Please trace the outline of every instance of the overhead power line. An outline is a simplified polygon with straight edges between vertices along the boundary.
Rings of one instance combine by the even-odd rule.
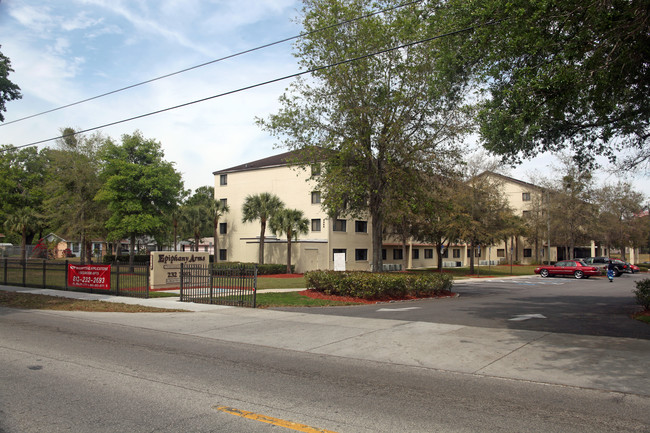
[[[277,78],[218,94],[177,105],[109,123],[63,135],[1,150],[0,151],[4,151],[33,146],[40,144],[81,134],[147,117],[181,108],[225,96],[245,91],[308,74],[361,60],[389,52],[406,48],[446,37],[473,30],[477,26],[473,26],[454,31],[440,35],[418,40],[393,47],[384,49],[360,56],[344,60]],[[492,21],[482,25],[484,26],[496,24],[501,21]]]
[[[347,20],[341,21],[331,25],[276,41],[232,54],[216,59],[183,69],[160,76],[104,93],[88,98],[44,111],[0,124],[0,127],[29,119],[57,111],[124,91],[167,78],[216,63],[257,51],[287,42],[296,39],[323,31],[328,29],[337,27],[404,7],[422,2],[424,0],[414,0],[408,2]]]

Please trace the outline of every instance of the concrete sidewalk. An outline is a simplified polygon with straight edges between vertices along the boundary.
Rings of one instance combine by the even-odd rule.
[[[650,397],[650,375],[647,370],[650,354],[650,341],[630,338],[599,337],[531,331],[485,328],[421,322],[345,317],[186,303],[179,302],[177,298],[140,299],[92,294],[0,286],[0,290],[14,290],[23,292],[136,304],[165,308],[182,308],[194,313],[96,313],[49,311],[45,313],[104,323],[109,323],[226,341],[393,364],[414,366],[458,373],[636,394]]]

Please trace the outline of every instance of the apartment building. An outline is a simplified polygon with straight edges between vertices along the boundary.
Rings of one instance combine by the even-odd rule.
[[[310,222],[309,234],[301,235],[292,246],[292,260],[297,272],[319,269],[370,270],[372,257],[371,225],[368,219],[330,219],[322,208],[320,194],[312,177],[314,168],[302,168],[292,165],[293,152],[287,152],[233,167],[215,171],[215,198],[228,204],[230,211],[221,220],[219,231],[219,260],[224,261],[256,262],[258,257],[260,228],[259,221],[242,223],[242,207],[247,196],[267,192],[277,195],[284,203],[287,208],[299,209]],[[473,251],[476,266],[488,266],[500,263],[528,263],[538,260],[558,259],[558,249],[540,238],[537,242],[514,236],[495,245],[481,246]],[[397,239],[385,239],[382,246],[382,255],[385,268],[392,269],[434,267],[438,264],[435,246],[409,241],[405,248]],[[495,173],[486,172],[481,175],[491,179],[501,189],[515,213],[525,218],[532,212],[537,212],[543,199],[543,189],[535,185]],[[286,238],[277,238],[267,229],[265,240],[265,263],[286,263]],[[464,244],[451,244],[443,252],[443,267],[469,266],[471,249]]]

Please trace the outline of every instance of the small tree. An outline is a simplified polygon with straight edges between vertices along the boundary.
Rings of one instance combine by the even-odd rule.
[[[26,244],[28,231],[35,228],[38,226],[39,220],[33,209],[27,207],[19,209],[7,218],[4,224],[6,230],[15,232],[21,234],[21,260],[26,260]]]
[[[284,208],[284,204],[276,195],[269,193],[260,193],[262,194],[250,195],[247,196],[243,205],[242,210],[243,215],[242,222],[251,222],[256,220],[260,220],[260,240],[258,260],[259,264],[264,264],[264,240],[267,221],[277,212]]]
[[[198,251],[198,247],[202,236],[210,229],[210,220],[208,214],[208,210],[206,207],[198,205],[191,205],[189,206],[184,206],[182,214],[182,224],[184,231],[192,236],[194,240],[194,251]]]
[[[309,221],[306,217],[305,219],[302,211],[294,209],[282,209],[274,214],[269,221],[269,227],[274,234],[280,236],[285,233],[287,237],[287,267],[286,274],[292,274],[291,265],[292,239],[298,240],[298,234],[307,234],[309,230]]]

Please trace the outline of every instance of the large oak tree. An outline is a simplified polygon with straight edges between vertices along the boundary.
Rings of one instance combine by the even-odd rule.
[[[363,0],[305,0],[302,19],[305,35],[296,42],[295,50],[304,71],[313,71],[309,77],[295,81],[280,99],[282,107],[277,114],[260,123],[292,150],[302,150],[300,162],[305,165],[322,162],[322,173],[314,178],[323,197],[323,205],[331,216],[370,216],[372,237],[372,270],[382,270],[382,240],[386,215],[404,204],[399,198],[410,185],[417,184],[420,177],[429,176],[441,164],[454,164],[454,139],[464,132],[464,112],[458,108],[463,99],[464,86],[452,85],[463,81],[455,77],[464,71],[453,66],[460,59],[439,47],[450,42],[446,39],[416,43],[431,36],[423,18],[432,15],[427,4],[414,4],[338,26],[332,24],[364,15],[371,11],[397,6],[400,2],[393,0],[382,0],[370,3]]]

